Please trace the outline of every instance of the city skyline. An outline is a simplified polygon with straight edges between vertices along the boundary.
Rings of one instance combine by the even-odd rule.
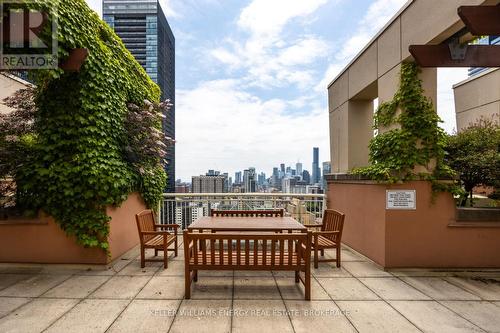
[[[374,0],[342,1],[313,0],[309,1],[287,1],[285,7],[282,1],[251,0],[234,2],[214,0],[160,0],[161,4],[177,39],[176,144],[176,177],[187,181],[193,175],[211,168],[226,170],[230,173],[251,166],[269,173],[275,160],[283,160],[293,164],[298,159],[311,172],[312,157],[309,153],[310,146],[318,146],[322,152],[319,162],[330,161],[327,97],[327,85],[339,72],[404,4],[407,0]],[[454,100],[451,85],[467,78],[467,69],[440,69],[438,71],[438,90],[437,111],[444,121],[442,125],[449,133],[455,128]],[[86,0],[99,12],[98,0]]]

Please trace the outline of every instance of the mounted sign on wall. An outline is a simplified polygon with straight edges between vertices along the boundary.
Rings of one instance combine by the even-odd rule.
[[[386,190],[386,209],[397,210],[416,210],[416,190]]]

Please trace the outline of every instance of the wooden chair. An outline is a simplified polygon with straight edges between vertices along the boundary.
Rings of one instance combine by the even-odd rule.
[[[139,234],[141,249],[141,268],[145,268],[145,261],[152,261],[154,262],[163,261],[164,265],[164,269],[168,267],[167,256],[168,251],[174,251],[176,257],[178,254],[177,230],[179,226],[176,224],[158,224],[156,223],[154,214],[152,210],[145,210],[135,215]],[[159,259],[145,259],[145,248],[153,248],[157,257],[159,251],[164,251],[164,256],[163,260]],[[160,229],[173,229],[173,234],[168,231],[163,231]],[[175,244],[175,248],[171,249],[168,248],[171,244]]]
[[[221,210],[211,209],[210,216],[223,217],[283,217],[284,213],[283,209],[267,210]]]
[[[322,223],[323,224],[304,225],[309,228],[320,228],[320,231],[313,231],[313,242],[312,249],[314,252],[314,267],[318,269],[318,262],[336,262],[336,266],[340,268],[341,258],[341,239],[345,216],[344,214],[334,210],[325,210]],[[321,256],[324,256],[324,249],[336,249],[336,259],[318,259],[318,252],[321,252]]]

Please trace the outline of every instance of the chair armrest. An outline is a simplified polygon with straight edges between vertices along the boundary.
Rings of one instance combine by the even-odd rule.
[[[325,234],[323,235],[339,234],[341,232],[339,231],[313,231],[313,236],[316,235],[321,235]]]
[[[323,224],[305,224],[303,225],[307,228],[315,228],[322,227]]]
[[[160,228],[172,228],[176,229],[179,228],[179,225],[175,224],[154,224],[155,227]]]
[[[171,233],[167,231],[141,231],[141,235],[171,235]]]
[[[164,229],[173,228],[174,230],[174,234],[176,235],[178,234],[177,231],[179,227],[179,225],[175,224],[154,224],[155,227],[160,229]]]

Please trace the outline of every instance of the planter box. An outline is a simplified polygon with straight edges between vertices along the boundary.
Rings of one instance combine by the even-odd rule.
[[[425,268],[471,268],[500,267],[500,228],[482,225],[475,225],[456,227],[456,207],[452,194],[440,192],[431,204],[432,192],[430,183],[426,181],[417,181],[394,185],[377,184],[373,181],[327,176],[328,185],[327,208],[343,211],[346,215],[344,230],[342,239],[344,243],[386,268],[420,267]],[[386,190],[396,190],[415,191],[416,203],[415,209],[386,209]]]
[[[85,248],[77,244],[74,237],[69,237],[60,228],[51,217],[42,217],[30,220],[8,220],[0,221],[0,263],[39,263],[62,264],[100,264],[104,265],[120,256],[137,245],[139,241],[135,219],[135,214],[145,209],[145,204],[139,194],[133,192],[120,207],[108,207],[107,214],[111,217],[109,241],[111,257],[108,257],[104,251],[94,248]]]

